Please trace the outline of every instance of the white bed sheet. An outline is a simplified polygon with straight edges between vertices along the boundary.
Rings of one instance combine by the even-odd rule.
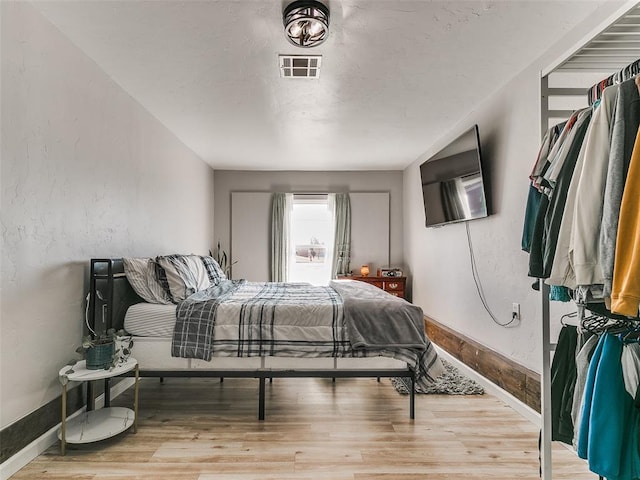
[[[138,303],[129,307],[125,315],[124,324],[124,328],[129,334],[141,337],[172,338],[176,319],[176,310],[177,306],[174,304],[164,304]]]

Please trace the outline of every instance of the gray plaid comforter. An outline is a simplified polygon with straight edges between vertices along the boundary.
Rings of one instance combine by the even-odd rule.
[[[431,343],[422,332],[419,342],[414,336],[408,336],[406,346],[399,342],[396,329],[396,336],[385,341],[385,332],[394,318],[388,316],[394,310],[386,304],[391,301],[396,309],[405,305],[413,309],[419,308],[378,290],[381,308],[371,308],[371,298],[368,299],[370,311],[388,312],[384,315],[366,315],[366,330],[376,330],[371,338],[377,339],[372,345],[359,340],[355,347],[348,335],[357,329],[351,322],[360,318],[358,330],[363,332],[362,313],[354,315],[349,312],[364,305],[356,292],[358,287],[336,290],[330,287],[313,286],[305,283],[258,283],[241,281],[223,281],[220,285],[192,295],[177,306],[177,318],[172,344],[172,356],[210,360],[212,356],[231,356],[348,357],[387,356],[407,362],[417,373],[418,384],[428,384],[444,370]],[[359,282],[352,282],[366,288],[372,286]],[[402,323],[407,315],[395,316]]]

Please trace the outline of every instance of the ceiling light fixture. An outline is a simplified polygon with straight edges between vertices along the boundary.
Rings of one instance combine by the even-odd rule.
[[[329,11],[327,7],[319,1],[313,0],[297,0],[287,6],[283,13],[283,19],[286,36],[291,43],[299,47],[307,48],[319,45],[325,41],[328,36],[329,28]]]

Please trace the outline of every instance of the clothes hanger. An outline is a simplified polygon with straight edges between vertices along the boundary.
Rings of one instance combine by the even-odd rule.
[[[564,326],[573,326],[563,321],[568,318],[572,318],[577,317],[578,313],[577,310],[576,312],[572,312],[567,314],[562,315],[560,319],[560,323]]]
[[[619,321],[622,330],[623,324],[626,328],[618,333],[618,338],[624,343],[640,343],[640,321],[628,319],[629,320]]]
[[[583,319],[581,323],[581,327],[591,333],[599,335],[612,326],[608,317],[599,314],[595,314],[587,317]]]

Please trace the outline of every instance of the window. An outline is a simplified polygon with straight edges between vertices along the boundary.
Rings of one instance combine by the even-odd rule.
[[[306,282],[316,285],[327,285],[331,277],[334,235],[334,224],[333,217],[329,202],[328,195],[294,195],[291,217],[290,251],[292,256],[289,262],[288,282]]]

